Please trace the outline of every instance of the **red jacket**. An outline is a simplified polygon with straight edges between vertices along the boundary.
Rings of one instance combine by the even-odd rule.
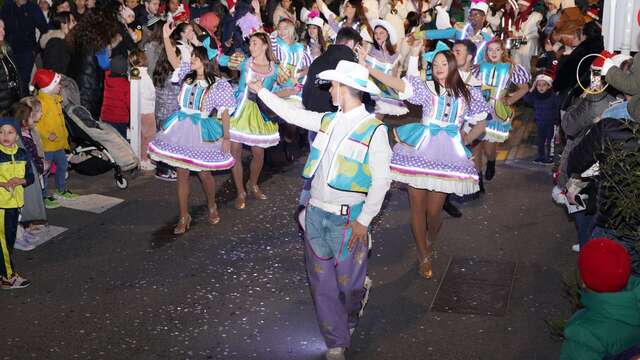
[[[101,111],[101,120],[109,123],[122,124],[129,124],[130,102],[130,85],[127,77],[111,77],[111,70],[105,71],[103,101]]]

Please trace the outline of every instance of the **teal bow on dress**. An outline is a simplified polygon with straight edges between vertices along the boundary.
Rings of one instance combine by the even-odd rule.
[[[437,53],[441,52],[448,51],[450,50],[448,46],[443,42],[442,41],[438,41],[434,50],[427,52],[423,53],[422,57],[424,61],[431,63],[433,62],[433,60],[437,54]]]
[[[439,131],[443,131],[446,133],[451,137],[455,137],[459,134],[459,130],[457,126],[455,124],[451,124],[444,126],[439,125],[434,123],[429,123],[427,126],[429,129],[432,136],[436,136],[441,132]]]

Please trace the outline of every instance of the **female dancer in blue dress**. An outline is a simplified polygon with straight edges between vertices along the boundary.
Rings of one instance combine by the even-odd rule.
[[[283,19],[277,25],[277,31],[274,31],[271,35],[272,50],[276,59],[279,63],[278,70],[278,80],[276,84],[273,88],[273,91],[293,105],[303,110],[301,94],[306,74],[311,63],[311,55],[308,48],[301,43],[297,42],[297,38],[294,23],[288,19]],[[283,149],[288,160],[293,160],[293,157],[288,150],[288,144],[292,143],[297,133],[297,128],[279,119],[284,139]]]
[[[239,68],[241,72],[236,96],[238,106],[231,120],[231,129],[232,153],[236,162],[232,172],[238,195],[234,203],[235,209],[244,209],[246,204],[246,192],[243,182],[243,171],[241,161],[242,148],[243,144],[251,147],[252,155],[250,166],[250,175],[246,190],[255,198],[259,200],[267,199],[266,195],[261,191],[257,184],[264,161],[264,149],[278,144],[280,140],[278,123],[268,118],[259,108],[256,95],[249,90],[246,83],[258,80],[262,82],[264,88],[271,90],[277,82],[278,69],[272,52],[269,36],[262,32],[256,32],[249,37],[249,49],[251,57],[243,61]]]
[[[461,136],[461,129],[465,122],[477,122],[486,118],[489,108],[478,89],[468,87],[460,77],[454,55],[448,50],[432,54],[432,72],[433,81],[424,81],[419,77],[417,56],[421,53],[421,45],[413,47],[409,65],[408,75],[403,79],[396,78],[369,67],[370,73],[384,83],[399,92],[401,97],[413,104],[422,106],[422,119],[420,123],[407,124],[396,129],[394,133],[399,143],[394,146],[391,167],[392,179],[409,185],[409,196],[411,212],[411,226],[419,255],[419,273],[426,278],[432,278],[433,245],[441,226],[441,213],[447,194],[454,193],[460,195],[472,194],[478,190],[479,179],[473,163],[469,158],[469,154],[464,146],[474,140],[471,136]]]
[[[217,224],[220,218],[215,201],[215,181],[209,171],[229,169],[235,164],[230,152],[229,114],[235,107],[235,100],[232,87],[228,82],[216,77],[217,65],[209,61],[207,49],[203,47],[194,47],[190,62],[181,62],[174,50],[169,37],[172,30],[172,24],[166,23],[163,30],[165,50],[170,63],[176,70],[173,80],[182,83],[179,99],[180,110],[169,116],[163,125],[163,131],[159,132],[148,147],[149,156],[154,160],[164,162],[177,168],[177,191],[180,215],[179,221],[174,230],[174,234],[183,234],[190,228],[191,218],[188,209],[189,183],[190,171],[197,172],[207,198],[208,208],[208,223]],[[216,116],[212,115],[216,109]]]
[[[389,22],[382,20],[378,20],[372,23],[374,30],[374,42],[369,51],[366,61],[367,65],[371,66],[384,73],[396,77],[400,75],[399,53],[396,47],[398,41],[395,29]],[[381,120],[385,115],[401,116],[409,112],[408,108],[400,98],[395,90],[387,86],[372,76],[373,82],[379,87],[381,91],[380,95],[372,96],[372,98],[376,103],[375,112],[377,118]]]
[[[482,169],[483,153],[487,159],[485,179],[490,181],[494,176],[497,151],[497,143],[505,142],[509,135],[513,113],[512,106],[529,91],[528,83],[530,79],[530,73],[521,65],[512,63],[508,56],[504,45],[501,40],[494,38],[487,44],[487,48],[485,61],[476,67],[474,74],[481,82],[482,94],[491,107],[491,117],[486,126],[486,133],[482,141],[474,150],[474,157],[479,173]],[[512,84],[518,88],[513,93],[509,93],[509,89]]]

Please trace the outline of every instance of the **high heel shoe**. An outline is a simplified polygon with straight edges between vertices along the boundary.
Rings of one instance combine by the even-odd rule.
[[[244,209],[246,206],[246,193],[239,193],[236,198],[234,202],[234,207],[239,210]]]
[[[432,265],[433,255],[434,254],[426,256],[421,262],[420,261],[418,272],[421,276],[427,279],[431,279],[433,275]]]
[[[173,233],[176,235],[180,235],[185,233],[189,230],[191,221],[192,219],[190,215],[188,215],[184,217],[181,217],[178,223],[175,227]]]
[[[267,196],[263,193],[257,185],[252,185],[249,183],[247,183],[247,187],[248,191],[255,199],[260,200],[266,200]]]
[[[212,207],[214,208],[209,208],[208,218],[208,222],[212,225],[215,225],[219,223],[221,219],[219,215],[219,212],[217,206]]]

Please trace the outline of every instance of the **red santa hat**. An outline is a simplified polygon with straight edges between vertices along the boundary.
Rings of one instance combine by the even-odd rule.
[[[600,20],[599,13],[598,9],[594,7],[590,8],[586,11],[586,14],[594,20],[598,21]]]
[[[614,54],[608,51],[605,50],[600,53],[600,56],[596,57],[593,61],[590,67],[594,70],[601,70],[603,66],[606,59],[611,59],[614,55]]]
[[[33,86],[43,92],[48,93],[52,92],[61,81],[61,75],[51,70],[47,69],[37,69],[34,75],[32,82]]]
[[[616,292],[624,289],[629,279],[631,271],[631,259],[629,254],[623,246],[612,240],[605,238],[595,238],[587,242],[581,249],[578,259],[578,266],[581,277],[587,287],[592,290],[598,292]]]
[[[174,14],[170,16],[175,23],[189,22],[190,20],[190,12],[188,8],[183,5],[185,4],[179,4],[178,8]]]
[[[537,82],[542,81],[547,82],[551,87],[553,84],[553,82],[555,78],[555,71],[552,69],[545,69],[545,71],[541,74],[537,75],[537,76],[534,81],[530,90],[531,91],[535,90]]]

